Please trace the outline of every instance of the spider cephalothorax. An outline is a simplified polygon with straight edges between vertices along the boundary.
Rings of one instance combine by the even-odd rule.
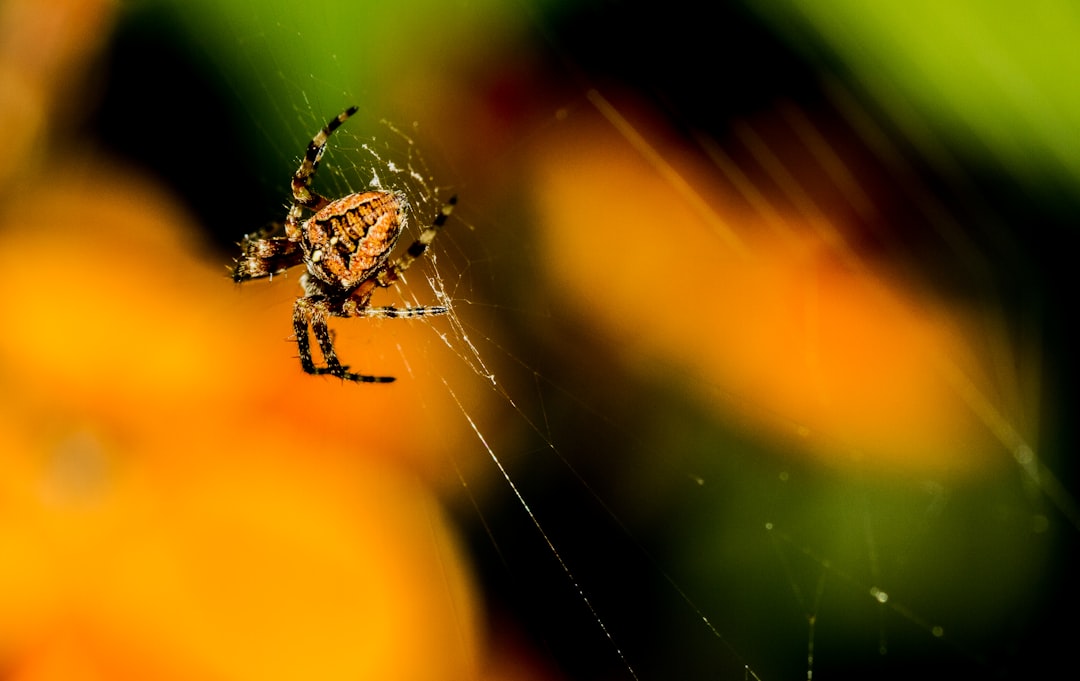
[[[309,143],[304,159],[292,178],[293,202],[284,222],[284,236],[274,236],[281,224],[245,237],[232,275],[235,282],[271,276],[303,263],[307,271],[299,278],[304,294],[295,302],[293,321],[302,368],[310,374],[329,374],[348,380],[364,382],[391,382],[395,378],[354,373],[338,359],[327,323],[328,316],[395,318],[445,314],[446,306],[405,307],[371,307],[369,301],[375,288],[393,286],[404,272],[424,252],[451,213],[457,197],[451,197],[434,221],[402,255],[391,262],[390,256],[406,223],[409,207],[404,194],[384,190],[356,193],[331,201],[310,190],[311,183],[332,132],[358,110],[352,106],[330,121]],[[311,353],[309,327],[316,338],[325,366],[316,366]],[[307,220],[302,219],[304,210],[315,211]]]

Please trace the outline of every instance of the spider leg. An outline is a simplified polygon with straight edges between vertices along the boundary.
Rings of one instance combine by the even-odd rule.
[[[353,105],[327,123],[314,137],[309,143],[303,160],[295,172],[291,182],[293,201],[285,221],[285,231],[288,238],[295,241],[300,238],[303,210],[307,209],[318,212],[331,202],[311,189],[311,184],[325,150],[330,135],[346,120],[359,109]]]
[[[242,254],[237,260],[232,272],[232,278],[237,283],[256,278],[270,277],[302,263],[303,254],[298,244],[286,237],[262,238],[265,231],[246,236],[241,244]]]
[[[279,222],[271,222],[251,233],[244,236],[240,245],[245,252],[250,243],[264,239],[272,236],[283,228],[283,223]]]
[[[444,306],[422,306],[399,308],[392,306],[372,307],[368,304],[376,284],[377,275],[375,279],[370,280],[356,289],[337,309],[331,311],[332,315],[342,317],[391,318],[407,318],[447,314],[449,308]]]
[[[403,272],[409,268],[415,260],[424,254],[451,214],[457,202],[457,195],[451,197],[441,209],[433,222],[408,248],[404,254],[380,272],[375,280],[379,287],[389,287],[399,280]]]
[[[316,312],[317,308],[325,307],[324,299],[312,297],[302,297],[297,299],[294,305],[293,323],[295,338],[297,343],[301,364],[305,372],[312,374],[316,373],[316,368],[311,354],[309,328],[314,317],[320,314],[325,317],[325,312]]]
[[[330,135],[343,123],[359,109],[353,105],[327,123],[325,127],[317,133],[308,145],[304,158],[294,175],[291,183],[294,200],[294,211],[299,206],[316,211],[327,205],[328,200],[311,190],[310,185],[323,155]]]
[[[306,373],[317,375],[333,375],[345,380],[360,382],[387,383],[396,380],[391,376],[379,376],[360,374],[348,371],[349,367],[341,364],[334,348],[332,335],[326,322],[331,310],[325,296],[307,296],[297,299],[294,308],[294,330],[302,367]],[[312,357],[308,330],[309,326],[317,341],[326,366],[316,366]]]
[[[448,308],[444,306],[418,306],[414,307],[398,308],[391,306],[385,306],[383,307],[370,307],[359,311],[355,316],[360,316],[370,318],[407,318],[442,315],[448,313]]]

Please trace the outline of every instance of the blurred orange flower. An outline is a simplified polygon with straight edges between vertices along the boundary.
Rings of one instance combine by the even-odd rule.
[[[0,313],[8,323],[0,347],[0,553],[0,653],[12,678],[467,678],[476,676],[477,630],[469,577],[455,539],[423,477],[454,426],[436,410],[417,410],[425,380],[402,380],[391,386],[357,386],[303,375],[284,336],[293,286],[236,289],[219,263],[206,263],[183,234],[194,233],[181,212],[148,184],[100,161],[87,160],[73,171],[50,169],[49,182],[8,202],[1,218]],[[394,356],[386,344],[408,347],[418,330],[406,324],[367,349],[368,357]]]
[[[737,418],[782,438],[810,437],[817,443],[808,449],[833,462],[878,470],[965,473],[992,464],[984,455],[990,435],[957,393],[946,367],[969,358],[967,312],[912,292],[909,285],[845,258],[846,250],[836,248],[840,225],[814,225],[799,217],[782,217],[782,224],[768,224],[719,182],[720,174],[672,146],[653,156],[652,141],[670,137],[665,127],[646,121],[641,139],[621,114],[593,92],[600,116],[580,114],[562,123],[558,135],[535,148],[536,201],[540,207],[546,259],[559,294],[602,332],[628,365],[645,372],[670,371],[719,412],[739,411]],[[635,117],[648,121],[648,114],[629,106]]]
[[[100,157],[72,155],[77,146],[50,129],[59,93],[70,87],[107,34],[114,3],[59,0],[45,4],[12,0],[0,6],[0,120],[14,143],[0,161],[5,197],[0,218],[0,419],[0,665],[9,679],[467,679],[479,674],[479,631],[476,604],[466,563],[429,481],[443,454],[453,445],[460,425],[424,395],[438,384],[431,372],[404,366],[400,358],[423,352],[423,327],[396,323],[361,348],[362,339],[341,338],[342,352],[400,376],[392,386],[357,386],[303,375],[287,337],[296,282],[235,287],[218,255],[201,251],[190,218],[152,183]],[[67,159],[31,152],[44,148],[62,150]]]

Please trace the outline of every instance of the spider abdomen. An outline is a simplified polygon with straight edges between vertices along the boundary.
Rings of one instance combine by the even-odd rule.
[[[349,195],[331,202],[316,213],[303,224],[302,244],[308,269],[312,275],[336,288],[349,289],[355,288],[371,277],[376,270],[386,262],[399,237],[405,222],[406,202],[404,196],[394,192],[372,191]]]

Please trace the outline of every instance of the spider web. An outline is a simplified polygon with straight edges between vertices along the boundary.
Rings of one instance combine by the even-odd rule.
[[[1052,667],[1068,655],[1069,625],[1049,624],[1054,614],[1074,618],[1077,601],[1071,578],[1080,521],[1068,476],[1067,434],[1055,434],[1037,400],[1054,357],[1042,351],[1062,342],[1051,322],[1027,313],[1031,293],[997,277],[992,261],[1017,243],[1002,236],[1028,205],[1001,207],[986,188],[968,183],[949,146],[912,110],[888,109],[832,71],[818,72],[809,87],[827,112],[800,104],[806,91],[767,92],[769,73],[757,74],[746,109],[723,114],[733,125],[717,129],[691,117],[713,114],[696,96],[700,75],[675,74],[667,87],[629,97],[620,76],[578,52],[580,24],[548,22],[543,4],[478,9],[434,22],[426,5],[381,14],[416,51],[442,29],[469,35],[468,26],[499,16],[570,84],[520,105],[537,107],[504,135],[487,171],[463,170],[444,134],[476,135],[458,127],[432,131],[422,113],[369,103],[394,77],[354,67],[358,49],[327,38],[318,26],[337,10],[329,5],[302,17],[279,6],[243,3],[221,8],[216,27],[194,42],[233,97],[242,126],[255,130],[260,153],[287,170],[255,174],[270,196],[287,196],[287,176],[306,140],[343,106],[359,101],[362,110],[334,135],[315,184],[328,197],[375,187],[405,192],[414,215],[407,238],[414,238],[453,192],[460,195],[458,211],[394,294],[413,305],[445,304],[451,313],[425,326],[431,337],[424,357],[401,357],[410,374],[435,372],[441,389],[422,409],[450,408],[473,439],[451,462],[460,490],[449,500],[469,541],[494,625],[505,622],[536,652],[540,672],[572,679],[867,677],[1024,677]],[[762,397],[634,341],[635,328],[616,334],[592,324],[588,305],[605,306],[605,299],[566,300],[567,288],[550,274],[539,207],[501,198],[536,178],[517,175],[520,148],[560,147],[582,123],[606,135],[614,156],[636,159],[656,183],[695,214],[699,231],[683,245],[687,259],[720,245],[761,258],[759,236],[797,213],[846,267],[879,282],[928,253],[937,262],[904,275],[939,298],[972,299],[1002,331],[972,356],[934,355],[934,368],[984,436],[966,445],[1004,461],[974,475],[957,477],[928,466],[889,475],[828,456],[837,450],[857,461],[844,432],[818,425],[810,411],[784,411]],[[914,209],[879,204],[871,180],[834,163],[841,156],[866,159]],[[831,216],[818,198],[824,185],[846,197],[866,231],[828,231]],[[733,225],[704,187],[714,180],[729,184],[753,227]],[[819,164],[809,169],[775,152],[777,137],[787,136]],[[409,51],[373,61],[384,71],[408,72]],[[617,5],[603,16],[631,27],[634,7]],[[621,258],[617,242],[574,262]],[[675,274],[672,300],[699,295]],[[908,234],[888,230],[900,220],[922,225]],[[641,286],[664,287],[655,273],[643,273]],[[644,309],[641,324],[658,319],[660,310]],[[419,99],[453,108],[451,101],[417,94]],[[266,221],[285,210],[270,201]],[[738,334],[743,320],[731,317],[729,333]],[[973,222],[992,233],[971,238]],[[1022,271],[1029,263],[1019,256],[1008,266]],[[758,24],[737,12],[728,19]],[[674,123],[656,127],[651,115]]]

